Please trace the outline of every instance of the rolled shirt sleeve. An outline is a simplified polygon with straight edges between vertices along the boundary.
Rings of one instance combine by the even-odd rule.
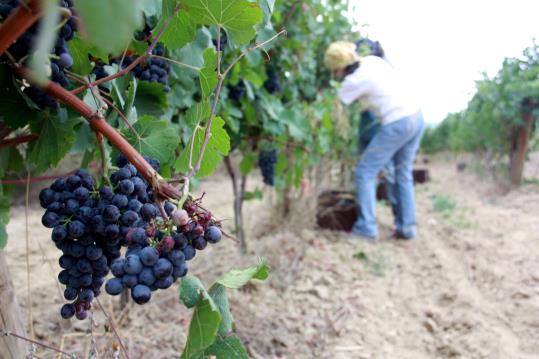
[[[369,81],[362,76],[358,76],[355,72],[354,74],[347,76],[342,83],[340,88],[338,91],[338,96],[344,104],[349,105],[361,97],[366,94],[369,88]]]

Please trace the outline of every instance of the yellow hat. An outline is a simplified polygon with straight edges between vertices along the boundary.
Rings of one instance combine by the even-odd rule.
[[[359,57],[356,51],[356,46],[354,43],[345,41],[338,41],[330,44],[330,45],[326,51],[324,61],[325,64],[331,71],[344,69],[347,66],[357,61],[358,61]]]

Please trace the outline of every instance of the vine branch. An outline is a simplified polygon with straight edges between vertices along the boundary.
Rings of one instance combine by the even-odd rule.
[[[35,340],[30,339],[12,332],[3,330],[0,329],[0,336],[11,336],[16,338],[42,347],[51,350],[68,357],[71,358],[75,358],[75,355],[64,351],[60,349],[56,348],[44,343],[39,342]]]
[[[0,56],[4,54],[9,47],[25,32],[41,17],[41,12],[39,8],[39,0],[30,0],[26,6],[20,5],[0,26]]]
[[[235,59],[232,62],[223,72],[218,74],[218,82],[214,93],[214,97],[209,118],[206,124],[205,135],[197,161],[194,167],[189,162],[190,171],[187,177],[192,178],[200,169],[203,157],[204,154],[211,136],[211,127],[216,111],[222,86],[226,77],[231,70],[243,57],[259,48],[260,48],[269,43],[286,32],[285,30],[282,30],[269,39],[263,42],[255,44],[255,45],[246,49]],[[218,63],[218,68],[221,66]]]
[[[40,137],[36,134],[28,134],[30,135],[26,135],[13,138],[2,141],[0,141],[0,148],[13,147],[14,147],[20,144],[32,141]]]
[[[153,58],[158,58],[163,60],[169,62],[173,63],[181,67],[184,67],[195,71],[199,71],[202,69],[201,68],[191,65],[163,56],[156,55],[152,54],[151,54],[147,56],[149,56]]]
[[[112,319],[107,313],[101,303],[99,299],[100,298],[95,298],[96,301],[100,309],[106,318],[115,335],[124,354],[127,359],[131,359],[130,358],[129,354],[120,336]]]

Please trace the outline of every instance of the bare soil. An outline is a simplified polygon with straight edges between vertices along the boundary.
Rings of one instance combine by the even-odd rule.
[[[312,206],[307,206],[286,221],[277,220],[273,196],[268,190],[265,201],[247,202],[245,210],[250,251],[245,257],[239,254],[237,245],[227,240],[197,255],[190,265],[190,273],[198,276],[208,285],[228,269],[255,264],[257,255],[267,257],[272,270],[270,278],[266,283],[254,283],[240,291],[230,291],[230,302],[236,321],[236,331],[246,344],[252,358],[276,359],[329,358],[337,359],[420,358],[455,358],[522,359],[539,358],[539,185],[529,184],[508,192],[482,175],[472,172],[469,165],[462,173],[456,170],[456,159],[438,157],[428,164],[433,181],[417,187],[419,226],[419,237],[410,241],[390,240],[392,220],[388,206],[378,205],[381,239],[375,246],[342,233],[317,230],[312,224]],[[41,209],[34,203],[28,212],[30,283],[27,279],[24,207],[14,208],[8,230],[10,238],[6,250],[17,294],[26,318],[30,318],[28,291],[30,286],[32,329],[36,339],[84,357],[95,347],[101,358],[113,358],[118,345],[115,337],[106,327],[103,313],[95,308],[93,330],[89,321],[68,323],[61,321],[59,312],[63,299],[56,280],[58,252],[49,239],[50,233],[40,225]],[[185,339],[191,313],[179,303],[175,288],[155,293],[150,304],[140,306],[130,303],[122,310],[118,298],[103,294],[100,299],[106,311],[116,321],[118,330],[132,358],[178,358]],[[228,180],[223,176],[203,182],[205,205],[220,218],[232,219],[232,191]],[[37,349],[38,358],[57,358],[52,351]],[[537,176],[537,169],[532,168],[529,176]],[[230,229],[233,220],[224,222]],[[260,183],[254,178],[252,186]]]

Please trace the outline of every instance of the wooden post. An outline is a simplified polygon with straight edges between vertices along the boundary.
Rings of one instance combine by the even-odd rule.
[[[24,326],[24,322],[15,294],[9,270],[8,269],[4,251],[0,249],[0,330],[16,333],[22,336],[26,336],[26,331]],[[27,353],[27,344],[24,342],[12,336],[0,336],[0,358],[5,359],[16,359],[25,358]]]
[[[513,142],[514,144],[514,150],[512,151],[511,166],[510,170],[511,172],[511,181],[512,185],[517,186],[521,184],[526,157],[527,151],[529,132],[530,134],[533,117],[532,113],[528,112],[523,115],[524,124],[520,126],[516,129]]]

